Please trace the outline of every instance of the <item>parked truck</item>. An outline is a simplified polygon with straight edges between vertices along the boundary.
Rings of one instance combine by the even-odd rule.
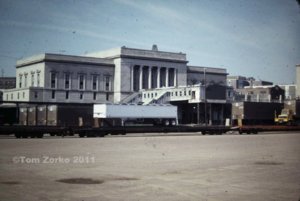
[[[295,120],[294,115],[292,111],[292,110],[285,108],[286,109],[282,109],[281,114],[280,113],[277,117],[277,115],[275,115],[275,120],[274,118],[275,124],[286,125],[292,125],[296,123]]]

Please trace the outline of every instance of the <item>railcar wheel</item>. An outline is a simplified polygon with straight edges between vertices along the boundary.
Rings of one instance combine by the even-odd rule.
[[[38,138],[43,138],[43,133],[39,133],[35,136]]]
[[[17,138],[21,138],[22,135],[19,133],[15,133],[15,137]]]
[[[28,138],[28,135],[26,134],[21,134],[22,138]]]

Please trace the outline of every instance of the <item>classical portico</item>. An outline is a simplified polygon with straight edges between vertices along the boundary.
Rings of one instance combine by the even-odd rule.
[[[132,73],[131,80],[132,86],[131,86],[133,91],[138,91],[142,89],[151,89],[165,87],[170,87],[177,86],[177,70],[176,68],[168,67],[148,66],[144,65],[133,65],[132,68]]]

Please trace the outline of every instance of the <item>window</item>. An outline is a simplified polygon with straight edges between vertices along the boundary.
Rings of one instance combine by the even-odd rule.
[[[65,75],[65,89],[70,89],[70,75],[71,74],[67,73]]]
[[[20,97],[19,92],[18,91],[17,96],[18,101]]]
[[[69,91],[66,91],[66,95],[65,93],[66,97],[67,101],[69,98]]]
[[[31,86],[34,86],[34,79],[35,77],[33,72],[31,75]]]
[[[105,83],[105,91],[110,91],[111,90],[110,87],[111,89],[110,84],[110,76],[106,76],[104,77]]]
[[[24,82],[24,86],[26,89],[27,85],[27,74],[25,74],[24,77],[25,78]]]
[[[37,73],[37,87],[41,86],[40,85],[40,73]]]
[[[50,76],[51,82],[51,88],[56,88],[56,73],[55,72],[51,72]]]
[[[52,99],[55,99],[55,90],[52,90],[52,97],[51,95]]]
[[[84,74],[79,74],[79,89],[82,90],[84,89],[85,85],[85,78]]]
[[[195,99],[196,97],[196,92],[194,91],[192,91],[192,99]]]
[[[22,88],[22,75],[19,75],[19,88]]]
[[[34,91],[34,98],[37,99],[38,97],[38,92],[36,91]]]
[[[93,95],[93,100],[96,100],[97,96],[97,92],[94,92]]]
[[[13,92],[11,95],[11,100],[13,100]]]
[[[23,92],[23,98],[25,98],[25,92]]]
[[[92,75],[92,90],[97,90],[98,80],[98,76],[96,75]]]
[[[80,100],[84,99],[83,98],[83,92],[80,92]]]
[[[106,93],[106,101],[109,101],[109,93]]]

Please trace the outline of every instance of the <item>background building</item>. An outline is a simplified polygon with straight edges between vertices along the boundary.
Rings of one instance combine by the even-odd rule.
[[[296,96],[299,100],[300,96],[300,64],[296,65]]]
[[[0,77],[0,101],[2,101],[3,97],[3,89],[11,89],[16,87],[16,78],[14,77]]]

